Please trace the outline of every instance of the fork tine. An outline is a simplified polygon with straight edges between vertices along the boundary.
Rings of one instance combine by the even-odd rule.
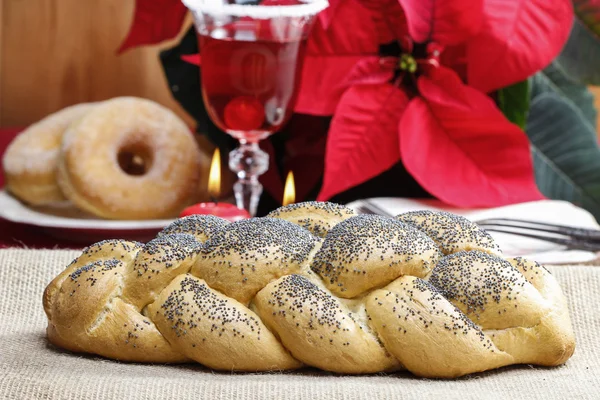
[[[495,227],[506,228],[514,228],[538,232],[543,232],[557,234],[561,235],[568,236],[568,235],[557,229],[551,229],[540,226],[541,227],[515,224],[498,222],[481,222],[477,224],[483,228],[488,230]],[[579,238],[580,237],[572,236],[571,237]]]
[[[555,233],[575,238],[589,241],[600,242],[600,230],[573,227],[569,226],[539,222],[535,221],[498,218],[500,219],[491,219],[476,221],[477,224],[481,226],[491,226],[508,227],[532,230],[551,233]]]
[[[367,214],[372,215],[376,214],[375,212],[364,205],[363,204],[359,204],[361,205],[356,206],[356,211],[360,214]]]
[[[488,231],[508,234],[540,240],[563,245],[571,249],[577,249],[589,251],[600,251],[600,230],[587,229],[527,220],[504,218],[497,218],[473,221],[481,227]],[[366,200],[362,200],[355,208],[361,214],[381,215],[391,217],[391,214],[378,206]],[[519,231],[518,229],[561,235],[564,237],[541,235]]]
[[[366,205],[376,214],[388,217],[392,217],[394,216],[387,211],[372,202],[368,200],[364,200],[362,203]]]
[[[509,230],[505,230],[491,227],[493,228],[485,228],[486,231],[490,231],[495,232],[509,234],[541,240],[563,245],[564,245],[571,249],[575,249],[591,251],[600,251],[600,243],[593,242],[589,242],[582,240],[555,237],[531,234],[529,233]]]
[[[378,206],[372,203],[365,200],[362,200],[356,207],[355,205],[356,211],[357,211],[361,214],[379,215],[389,217],[393,216]]]

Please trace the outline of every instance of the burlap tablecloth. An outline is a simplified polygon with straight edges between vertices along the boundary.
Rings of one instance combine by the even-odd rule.
[[[46,319],[40,297],[45,286],[78,252],[10,249],[12,250],[0,250],[0,399],[155,399],[283,399],[292,398],[321,399],[360,399],[373,400],[397,398],[439,398],[476,399],[486,398],[533,399],[600,398],[600,267],[586,266],[564,266],[551,268],[567,295],[577,340],[575,355],[564,366],[557,368],[544,368],[525,366],[511,367],[456,380],[423,380],[404,373],[390,375],[342,376],[309,370],[299,372],[262,374],[215,373],[196,365],[175,366],[131,364],[74,355],[49,345],[45,339]]]

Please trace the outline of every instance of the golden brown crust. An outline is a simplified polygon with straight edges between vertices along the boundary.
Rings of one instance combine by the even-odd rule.
[[[323,280],[327,288],[336,295],[345,298],[350,298],[363,294],[370,289],[384,285],[405,274],[423,277],[428,274],[440,258],[441,254],[436,244],[422,232],[411,226],[392,219],[374,215],[360,215],[344,220],[333,228],[326,237],[321,248],[314,257],[311,267]]]
[[[127,264],[135,257],[138,251],[142,248],[143,244],[138,242],[134,242],[118,240],[107,240],[96,243],[84,249],[81,255],[71,262],[46,288],[43,295],[43,305],[48,318],[52,321],[52,313],[53,303],[58,292],[61,288],[64,282],[71,274],[84,265],[93,263],[99,261],[104,261],[113,259],[122,261]]]
[[[507,261],[499,257],[478,251],[462,251],[445,257],[436,265],[428,281],[433,285],[451,302],[474,322],[484,329],[504,329],[509,327],[520,326],[528,327],[535,325],[546,310],[539,305],[543,304],[543,299],[539,292],[527,281],[523,275]]]
[[[129,268],[124,272],[122,298],[140,310],[150,303],[154,302],[156,298],[169,283],[179,275],[187,273],[190,269],[204,246],[196,240],[194,236],[186,234],[174,234],[161,236],[147,243],[137,254],[134,260],[128,264]]]
[[[501,250],[490,235],[473,222],[461,216],[443,211],[439,211],[422,210],[404,213],[395,217],[395,219],[412,225],[425,233],[437,243],[444,254],[451,254],[460,251],[478,250],[498,255],[501,254]]]
[[[43,304],[49,320],[48,335],[50,341],[56,345],[73,351],[91,353],[124,361],[155,362],[185,362],[188,358],[173,350],[151,321],[140,313],[132,304],[125,302],[121,299],[124,283],[124,276],[138,253],[142,248],[140,243],[117,240],[108,240],[89,247],[49,284],[44,293]]]
[[[149,314],[156,323],[158,328],[174,347],[194,360],[214,369],[230,371],[234,370],[243,371],[285,370],[299,368],[302,364],[294,359],[267,328],[256,314],[237,301],[210,288],[203,280],[188,274],[178,276],[162,293],[156,301],[148,307]]]
[[[512,353],[518,362],[549,366],[556,366],[565,363],[572,355],[575,349],[575,339],[571,324],[566,300],[558,283],[546,268],[533,261],[520,258],[507,259],[543,297],[543,303],[537,306],[542,310],[541,317],[535,326],[528,328],[516,328],[512,330],[508,329],[503,332],[494,332],[491,339],[500,347],[515,349]]]
[[[239,301],[243,304],[248,304],[255,294],[269,282],[281,276],[299,272],[307,268],[320,241],[304,229],[284,220],[269,218],[255,218],[227,225],[214,234],[192,269],[192,274],[205,280],[210,286]]]
[[[480,328],[442,296],[434,286],[421,279],[410,276],[403,276],[386,287],[372,292],[367,298],[366,307],[374,327],[382,339],[387,349],[403,363],[412,373],[425,377],[437,377],[450,378],[511,364],[513,360],[511,356],[499,350]]]
[[[298,359],[310,366],[342,373],[361,374],[397,370],[401,365],[387,351],[370,331],[365,321],[361,321],[359,313],[354,314],[339,300],[325,289],[312,282],[308,278],[298,275],[287,275],[269,284],[256,295],[254,302],[257,312],[268,327],[276,332],[285,347]]]
[[[126,361],[153,362],[184,362],[192,360],[217,370],[264,371],[295,369],[305,365],[339,373],[372,373],[404,369],[423,377],[450,378],[518,363],[552,366],[563,364],[573,354],[575,343],[565,298],[555,279],[540,265],[520,258],[507,260],[485,251],[457,251],[443,257],[436,243],[415,227],[390,218],[357,215],[337,223],[322,240],[301,227],[282,219],[266,218],[229,223],[203,218],[187,219],[172,225],[148,244],[111,240],[92,245],[49,285],[44,294],[44,307],[49,320],[47,334],[53,344],[75,352],[85,352]]]
[[[322,202],[310,201],[308,202],[296,203],[281,207],[269,213],[266,217],[283,219],[296,224],[306,229],[316,236],[324,238],[333,227],[344,220],[357,215],[354,210],[338,204],[327,202]]]
[[[205,242],[211,238],[214,234],[229,224],[229,221],[212,215],[192,215],[178,219],[166,227],[160,232],[158,233],[157,237],[176,234],[187,234],[192,235],[200,242]]]

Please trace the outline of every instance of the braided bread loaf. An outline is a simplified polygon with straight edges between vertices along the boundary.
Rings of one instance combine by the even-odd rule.
[[[260,371],[287,370],[310,366],[334,372],[357,374],[406,369],[422,377],[454,377],[513,364],[561,365],[573,354],[575,343],[566,303],[558,283],[542,265],[519,258],[505,260],[491,237],[465,218],[442,212],[407,213],[394,218],[355,214],[352,210],[334,204],[310,202],[284,207],[265,217],[230,223],[212,216],[191,216],[176,221],[147,244],[112,239],[90,246],[47,286],[43,301],[48,320],[47,338],[56,345],[77,352],[85,352],[125,361],[170,363],[197,362],[216,370]]]

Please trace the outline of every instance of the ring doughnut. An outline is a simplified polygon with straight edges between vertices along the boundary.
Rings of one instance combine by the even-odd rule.
[[[209,160],[202,152],[187,126],[170,110],[151,101],[132,97],[120,97],[103,102],[67,130],[63,139],[57,177],[60,187],[67,198],[80,208],[101,217],[111,219],[149,219],[174,217],[186,206],[192,203],[199,192],[200,182],[204,169],[208,168]]]
[[[8,147],[3,159],[6,187],[14,195],[27,203],[39,206],[63,201],[66,200],[57,183],[56,174],[61,143],[65,130],[75,121],[79,119],[92,109],[93,104],[80,104],[66,108],[47,117],[29,127],[15,138]]]

